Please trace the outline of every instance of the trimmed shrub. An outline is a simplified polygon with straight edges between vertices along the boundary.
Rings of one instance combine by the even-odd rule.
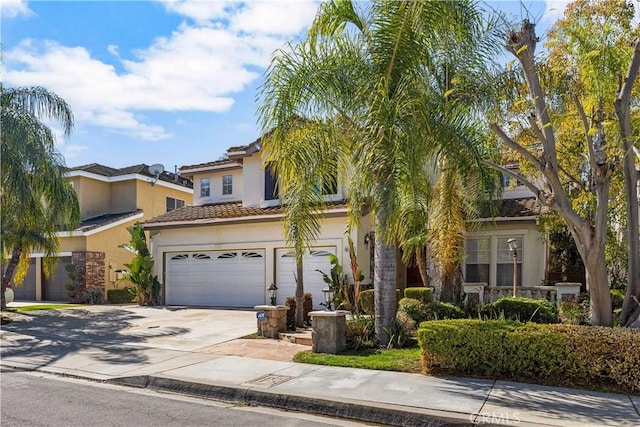
[[[374,289],[370,289],[360,292],[360,304],[362,311],[366,314],[370,315],[374,315],[375,310],[374,309]]]
[[[297,305],[295,297],[287,297],[285,301],[285,305],[289,307],[289,308],[286,314],[286,326],[287,330],[295,330],[296,328],[295,322],[296,308]]]
[[[313,305],[312,294],[310,293],[305,293],[304,295],[303,306],[303,320],[305,324],[310,325],[311,323],[311,319],[309,315],[310,312],[313,311]]]
[[[372,317],[365,315],[355,315],[351,318],[347,319],[346,326],[346,344],[348,349],[357,350],[363,348],[375,348],[377,343],[375,336],[375,329],[374,320]]]
[[[102,288],[97,286],[88,286],[85,290],[85,303],[90,304],[102,304],[104,301],[104,292]]]
[[[398,311],[392,324],[388,327],[384,328],[389,337],[389,341],[387,345],[387,349],[409,347],[415,345],[415,327],[416,323],[405,313],[401,311]]]
[[[490,319],[499,319],[503,317],[508,320],[514,320],[523,322],[548,323],[557,323],[556,307],[547,300],[543,300],[519,297],[504,297],[496,301],[481,308],[480,313],[483,317]]]
[[[508,320],[496,320],[484,321],[472,319],[423,322],[416,335],[422,352],[423,369],[427,372],[437,372],[456,375],[464,374],[499,379],[534,382],[543,384],[591,388],[633,394],[640,392],[640,372],[637,368],[640,364],[640,331],[621,328],[592,327],[575,325],[522,323]]]
[[[417,299],[407,297],[400,300],[399,303],[398,313],[404,313],[416,323],[418,324],[423,321],[427,320],[427,306],[422,302]]]
[[[468,317],[464,310],[454,304],[443,302],[436,301],[426,304],[425,320],[433,320],[456,319],[462,319]]]
[[[433,301],[433,289],[425,287],[409,287],[404,290],[404,298],[410,298],[418,300],[425,304],[429,303]]]
[[[128,288],[124,287],[126,288],[107,290],[107,299],[108,303],[113,304],[125,304],[132,303],[133,297]]]

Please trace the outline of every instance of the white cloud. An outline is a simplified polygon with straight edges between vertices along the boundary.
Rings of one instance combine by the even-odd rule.
[[[287,35],[294,35],[298,33],[308,25],[314,18],[318,5],[310,1],[293,1],[261,1],[251,2],[236,15],[231,18],[231,28],[237,31]]]
[[[552,22],[562,18],[564,16],[564,12],[570,1],[564,0],[546,0],[546,6],[543,18],[545,21]]]
[[[2,0],[0,3],[0,15],[4,18],[13,18],[19,15],[24,15],[28,16],[34,14],[27,6],[25,1],[21,0]]]
[[[80,46],[65,46],[53,41],[24,40],[6,53],[6,71],[3,78],[6,83],[17,86],[41,85],[55,92],[67,100],[76,114],[77,119],[89,124],[119,131],[142,139],[161,140],[171,136],[161,125],[147,123],[147,118],[134,115],[135,111],[202,111],[216,113],[228,111],[234,103],[234,95],[243,91],[260,77],[259,69],[267,66],[272,52],[311,23],[317,6],[311,2],[258,2],[253,3],[176,1],[165,3],[166,9],[200,21],[208,20],[207,25],[195,25],[184,22],[170,34],[152,41],[147,48],[125,53],[114,43],[106,48],[120,64],[104,62],[93,57],[87,48]],[[121,55],[130,59],[121,59]]]

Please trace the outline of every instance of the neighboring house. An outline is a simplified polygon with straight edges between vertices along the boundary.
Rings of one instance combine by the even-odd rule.
[[[295,258],[292,248],[286,242],[282,219],[283,214],[274,178],[264,165],[260,153],[260,139],[248,145],[230,148],[227,153],[228,159],[182,167],[179,174],[194,181],[194,204],[145,221],[144,228],[150,233],[150,245],[155,262],[154,269],[162,284],[163,303],[169,305],[239,307],[251,307],[267,303],[266,289],[273,283],[278,287],[277,304],[283,304],[286,298],[295,294]],[[322,289],[326,286],[318,269],[328,273],[330,269],[329,254],[336,254],[346,273],[350,274],[350,261],[347,237],[344,232],[348,216],[343,184],[337,176],[337,185],[327,189],[325,199],[328,203],[322,222],[322,229],[317,239],[305,252],[303,262],[304,291],[312,294],[314,306],[318,309],[323,301]],[[360,228],[350,233],[355,246],[359,266],[368,280],[372,277],[370,249],[364,238],[371,229],[370,215],[364,215]]]
[[[72,263],[84,274],[84,286],[97,286],[107,290],[115,288],[125,264],[131,262],[133,254],[118,246],[129,242],[130,238],[127,228],[144,220],[192,203],[193,194],[191,180],[165,172],[155,176],[149,172],[149,167],[143,164],[117,169],[93,163],[68,169],[66,176],[77,192],[81,215],[81,223],[75,230],[59,232],[61,243],[60,261],[54,274],[45,278],[42,269],[42,253],[31,253],[31,264],[24,283],[21,287],[14,287],[17,299],[61,301],[69,300],[65,284],[72,282],[64,266]]]

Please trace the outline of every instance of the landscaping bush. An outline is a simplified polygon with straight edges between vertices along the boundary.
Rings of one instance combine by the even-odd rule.
[[[464,310],[454,304],[436,301],[426,304],[425,320],[433,320],[456,319],[462,319],[468,317]]]
[[[375,348],[377,343],[375,336],[375,326],[373,317],[366,315],[355,315],[351,318],[347,319],[346,326],[346,345],[348,349],[355,350],[366,348]]]
[[[131,303],[133,299],[132,295],[127,287],[122,289],[113,289],[107,291],[107,301],[111,304],[124,304]]]
[[[560,322],[565,324],[584,325],[589,325],[590,323],[588,305],[586,308],[578,302],[574,301],[564,301],[566,302],[561,302],[558,308],[558,318]]]
[[[417,299],[407,297],[400,300],[399,303],[398,313],[404,313],[416,323],[418,324],[423,321],[427,319],[427,306],[422,302]]]
[[[414,338],[416,322],[403,311],[398,311],[394,320],[390,327],[384,328],[385,332],[389,335],[389,341],[386,349],[399,348],[404,348],[414,346],[416,342]]]
[[[556,307],[547,300],[543,300],[519,297],[504,297],[496,301],[481,308],[480,313],[484,318],[493,319],[499,319],[503,317],[508,320],[514,320],[523,322],[548,323],[557,323]]]
[[[429,303],[433,301],[433,289],[425,287],[409,287],[404,290],[404,298],[410,298],[418,300],[425,304]]]
[[[313,311],[313,305],[312,294],[310,293],[305,293],[303,297],[304,297],[303,302],[303,322],[307,325],[311,325],[311,318],[309,315],[310,312]]]
[[[295,320],[295,316],[296,306],[297,306],[295,297],[287,297],[285,301],[285,305],[289,307],[289,308],[286,314],[286,326],[287,330],[296,330]]]
[[[90,304],[102,304],[104,301],[104,292],[101,287],[93,286],[87,286],[85,292],[85,303]]]
[[[374,315],[374,289],[370,289],[361,292],[360,297],[360,304],[362,311],[366,314],[370,315]]]
[[[463,374],[508,380],[532,382],[551,385],[570,386],[636,394],[640,391],[640,372],[637,368],[640,364],[640,331],[619,328],[592,327],[575,325],[522,323],[508,320],[492,320],[486,321],[466,319],[430,322],[423,322],[417,332],[417,339],[421,349],[424,372],[438,372],[457,375]]]

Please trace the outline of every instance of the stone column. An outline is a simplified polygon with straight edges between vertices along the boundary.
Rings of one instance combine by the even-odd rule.
[[[286,314],[289,309],[289,307],[285,305],[271,306],[273,305],[258,305],[253,308],[258,311],[258,315],[263,311],[265,316],[262,321],[259,317],[257,320],[257,332],[259,336],[275,339],[279,339],[279,334],[286,331]]]
[[[346,344],[346,315],[349,311],[340,310],[335,311],[314,311],[309,313],[312,320],[312,351],[316,353],[322,353],[335,354],[345,348]]]
[[[581,283],[575,282],[559,282],[555,284],[556,292],[556,300],[558,304],[563,302],[572,300],[575,301],[579,295],[581,287]]]

